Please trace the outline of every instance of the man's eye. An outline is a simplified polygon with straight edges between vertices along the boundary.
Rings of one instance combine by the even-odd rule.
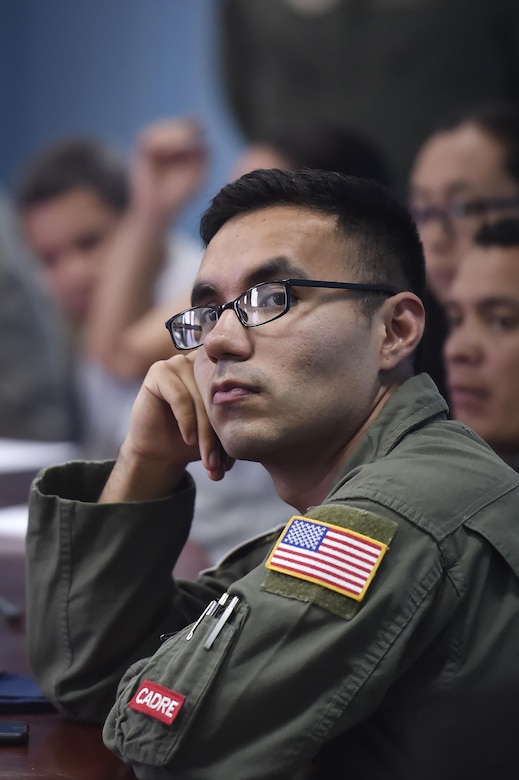
[[[491,328],[497,331],[509,331],[517,329],[519,326],[519,320],[517,316],[511,315],[494,315],[489,318],[489,324]]]
[[[446,317],[446,324],[448,332],[451,333],[460,326],[462,321],[461,316],[457,315],[449,315],[449,313]]]
[[[85,235],[78,239],[77,244],[78,249],[85,251],[92,251],[96,249],[103,241],[105,237],[105,234],[100,232]]]
[[[286,301],[285,292],[284,288],[275,284],[273,285],[266,284],[263,286],[261,285],[256,288],[252,288],[249,294],[246,303],[256,309],[265,308],[277,309],[284,308]]]
[[[201,326],[215,323],[217,319],[217,312],[216,308],[210,307],[205,308],[201,308],[198,313],[198,318]]]
[[[284,307],[285,303],[285,295],[283,291],[276,291],[267,294],[258,301],[260,307],[268,307],[275,308]]]

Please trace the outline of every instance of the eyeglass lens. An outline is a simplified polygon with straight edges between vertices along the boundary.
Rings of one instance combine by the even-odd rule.
[[[276,282],[261,284],[248,289],[232,302],[223,306],[197,307],[185,311],[171,319],[167,325],[178,349],[190,349],[200,346],[208,334],[214,327],[224,310],[228,308],[234,309],[242,325],[252,327],[266,323],[282,315],[288,308],[288,293],[283,283]]]

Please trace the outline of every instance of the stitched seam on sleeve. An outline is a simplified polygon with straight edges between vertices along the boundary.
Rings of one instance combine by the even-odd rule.
[[[73,659],[73,654],[70,634],[69,611],[69,606],[72,570],[71,527],[73,510],[71,502],[67,502],[60,508],[59,527],[59,559],[60,575],[59,598],[59,629],[66,654],[66,670],[70,669]],[[55,697],[59,699],[58,689],[65,673],[57,678],[54,685]]]

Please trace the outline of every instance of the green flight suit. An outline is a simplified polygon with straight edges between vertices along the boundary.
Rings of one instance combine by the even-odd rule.
[[[309,578],[265,567],[269,551],[280,554],[279,531],[247,543],[193,583],[175,582],[169,574],[188,534],[194,491],[188,476],[174,497],[155,501],[117,505],[94,505],[111,464],[72,464],[45,471],[33,487],[28,543],[29,640],[34,673],[43,690],[65,712],[83,719],[102,719],[119,690],[102,732],[107,745],[131,764],[139,778],[181,778],[187,780],[240,780],[289,778],[313,761],[320,778],[438,780],[507,776],[515,759],[516,703],[519,698],[519,503],[519,477],[465,426],[446,419],[446,405],[426,374],[410,379],[395,393],[345,462],[335,485],[321,506],[308,508],[305,518],[294,521],[315,531],[345,535],[381,550],[381,558],[365,579],[362,600],[323,583],[324,575],[314,568]],[[228,592],[227,601],[194,623],[209,603]],[[160,644],[160,633],[173,634]]]

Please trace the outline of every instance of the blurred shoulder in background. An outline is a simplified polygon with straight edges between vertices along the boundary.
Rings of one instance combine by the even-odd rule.
[[[15,211],[6,194],[0,192],[0,274],[2,298],[0,313],[2,336],[0,340],[0,437],[5,438],[53,442],[74,440],[77,434],[73,400],[70,389],[65,330],[60,315],[44,287],[39,269],[21,237]]]

